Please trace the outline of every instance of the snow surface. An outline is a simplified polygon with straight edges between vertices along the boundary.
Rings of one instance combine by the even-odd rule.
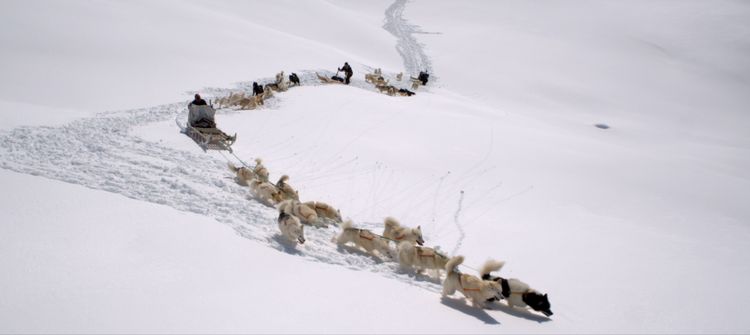
[[[744,316],[750,296],[744,288],[750,273],[748,196],[750,192],[748,116],[750,5],[731,1],[576,1],[396,1],[155,2],[17,1],[6,3],[0,24],[3,123],[0,129],[0,201],[4,219],[0,225],[0,332],[414,332],[418,333],[577,332],[748,332],[750,323]],[[279,239],[274,210],[251,199],[248,190],[234,183],[225,162],[237,158],[217,152],[204,153],[175,127],[175,118],[184,119],[188,94],[198,91],[209,97],[247,88],[252,81],[267,82],[279,70],[301,73],[304,85],[276,95],[265,108],[252,111],[219,110],[217,122],[224,131],[239,134],[234,153],[244,161],[261,156],[275,179],[287,173],[303,199],[331,203],[360,225],[380,231],[384,216],[394,216],[409,226],[421,225],[428,245],[467,257],[467,266],[477,269],[487,257],[508,261],[501,275],[518,278],[549,295],[555,315],[549,318],[496,305],[490,310],[473,309],[458,296],[441,300],[439,281],[401,271],[397,266],[330,243],[337,229],[306,229],[307,243],[294,249]],[[411,98],[382,96],[362,80],[363,72],[381,66],[393,83],[396,72],[430,69],[432,82]],[[316,84],[312,74],[339,67],[346,59],[356,70],[351,86]]]

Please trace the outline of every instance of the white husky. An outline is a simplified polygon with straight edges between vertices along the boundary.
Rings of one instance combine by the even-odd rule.
[[[296,217],[300,219],[303,223],[312,224],[316,224],[318,220],[318,216],[315,210],[305,204],[299,202],[295,200],[286,200],[281,202],[278,206],[280,213],[285,213]]]
[[[294,216],[281,212],[278,218],[278,225],[282,235],[292,242],[302,244],[305,242],[304,233],[304,227],[298,218]]]
[[[353,228],[351,220],[347,220],[342,225],[342,231],[336,240],[336,244],[343,245],[349,242],[353,243],[355,245],[364,249],[369,253],[375,255],[376,251],[381,257],[385,256],[393,258],[393,252],[389,246],[388,240],[382,238],[381,236],[374,234],[370,231],[365,229]]]
[[[422,236],[421,225],[416,228],[410,228],[401,226],[399,222],[395,219],[391,217],[387,217],[384,221],[384,226],[383,237],[396,241],[398,243],[402,241],[407,241],[412,243],[416,243],[420,245],[424,245],[424,241]]]
[[[435,270],[438,278],[440,277],[440,270],[445,269],[446,265],[449,260],[449,258],[432,248],[416,246],[412,242],[404,241],[398,245],[398,260],[400,265],[405,268],[413,268],[419,271],[424,270]]]
[[[473,306],[483,308],[487,305],[484,302],[502,299],[502,290],[500,284],[494,281],[484,280],[475,276],[467,274],[463,274],[456,269],[464,260],[464,256],[457,256],[450,259],[447,263],[445,269],[447,273],[445,280],[443,282],[443,286],[442,297],[454,294],[457,290],[464,294],[472,303]]]

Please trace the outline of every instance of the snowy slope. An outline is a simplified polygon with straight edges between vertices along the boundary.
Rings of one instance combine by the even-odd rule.
[[[412,1],[197,2],[11,3],[0,40],[4,41],[3,117],[9,119],[0,135],[3,222],[1,266],[7,270],[0,295],[0,331],[361,332],[744,332],[750,327],[741,314],[748,306],[743,284],[748,279],[748,147],[746,106],[748,6],[743,3],[690,1],[569,3]],[[360,225],[380,230],[383,217],[394,216],[407,225],[422,225],[428,245],[439,246],[447,253],[465,255],[471,268],[491,257],[509,261],[502,274],[522,279],[551,296],[552,320],[499,306],[487,311],[472,309],[457,296],[441,301],[439,281],[402,272],[392,262],[382,262],[347,248],[337,249],[329,240],[337,231],[308,229],[306,245],[292,249],[278,239],[274,210],[249,199],[248,190],[233,183],[223,154],[203,152],[175,128],[174,117],[184,117],[185,91],[216,95],[267,79],[280,69],[304,74],[340,66],[345,59],[356,67],[352,86],[306,85],[278,95],[261,111],[219,111],[218,126],[239,136],[234,152],[245,161],[262,156],[274,179],[287,173],[303,199],[331,202]],[[389,97],[370,90],[361,75],[370,67],[411,74],[425,67],[435,74],[430,86],[412,98]],[[192,53],[196,41],[210,41],[210,55]],[[144,23],[130,29],[134,13]],[[610,130],[595,129],[593,123],[609,123]]]

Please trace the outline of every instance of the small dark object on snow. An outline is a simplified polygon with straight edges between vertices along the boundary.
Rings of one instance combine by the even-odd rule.
[[[253,82],[253,96],[259,95],[263,95],[264,92],[263,85],[260,85],[256,83],[258,82]]]
[[[332,76],[331,79],[338,81],[343,83],[344,82],[344,78],[342,78],[338,76]]]
[[[606,124],[600,123],[599,124],[595,124],[595,127],[602,129],[607,129],[611,128]]]
[[[299,78],[296,73],[291,73],[293,74],[289,75],[289,81],[294,85],[300,86],[300,82]]]
[[[415,94],[416,93],[407,89],[402,88],[397,92],[401,93],[405,93],[407,96],[411,96]]]
[[[423,71],[422,70],[419,74],[418,78],[421,82],[423,86],[427,84],[429,76],[429,74]]]

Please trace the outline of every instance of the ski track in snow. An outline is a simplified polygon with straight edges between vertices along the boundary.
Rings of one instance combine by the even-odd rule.
[[[454,215],[454,222],[456,226],[459,233],[459,237],[453,250],[451,254],[455,256],[462,245],[463,241],[465,238],[465,233],[463,228],[459,221],[459,217],[461,213],[463,204],[464,196],[465,192],[461,190],[457,209]]]
[[[338,247],[330,240],[338,233],[337,229],[306,229],[307,242],[301,246],[290,245],[280,237],[276,221],[278,211],[252,199],[248,188],[235,184],[224,160],[216,153],[205,154],[178,150],[129,134],[133,128],[156,122],[167,121],[186,114],[185,103],[175,103],[150,108],[100,113],[93,117],[80,119],[59,127],[23,127],[0,131],[0,167],[11,171],[43,177],[119,194],[132,199],[168,206],[178,210],[208,216],[233,228],[239,236],[263,243],[278,250],[304,257],[310,260],[339,265],[356,270],[369,270],[433,292],[441,292],[441,283],[435,279],[404,273],[394,261],[382,261],[350,247]],[[408,69],[429,69],[429,61],[417,43],[409,34],[416,31],[400,17],[406,1],[398,0],[385,12],[390,19],[386,29],[400,34],[399,51]],[[221,96],[233,91],[251,92],[252,80],[238,85],[236,89],[209,88],[201,90],[208,95]],[[314,72],[330,76],[334,72],[323,70],[298,72],[302,85],[321,85]],[[374,87],[362,80],[352,80],[351,86],[374,91]],[[357,223],[362,227],[375,230],[381,229],[381,224]],[[278,105],[278,94],[264,106],[273,109]],[[272,77],[256,80],[260,83],[272,82]],[[233,113],[232,109],[221,109],[218,114]]]
[[[409,24],[403,17],[403,12],[406,6],[407,0],[396,0],[385,12],[385,23],[383,28],[398,38],[396,49],[403,59],[405,70],[410,74],[416,75],[421,71],[425,71],[431,74],[433,80],[435,79],[432,73],[432,67],[430,59],[426,54],[421,44],[411,35],[417,33],[423,33],[418,26]]]

